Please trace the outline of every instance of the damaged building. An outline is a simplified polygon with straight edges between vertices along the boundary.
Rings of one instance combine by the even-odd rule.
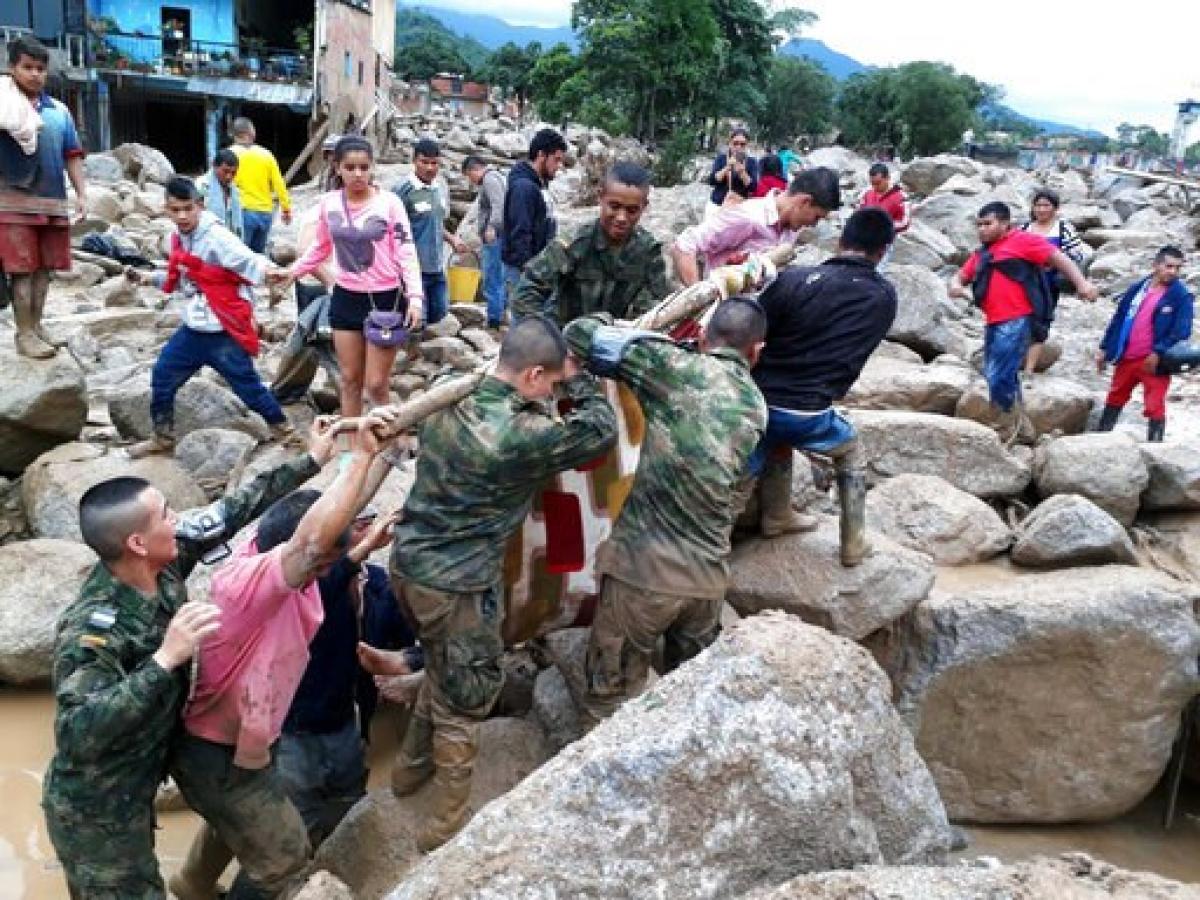
[[[327,121],[332,131],[376,121],[381,107],[388,108],[394,50],[395,0],[317,0],[312,4],[290,0],[173,0],[167,4],[141,0],[0,0],[0,42],[31,32],[53,49],[54,93],[71,107],[89,150],[104,150],[128,141],[157,147],[183,172],[202,172],[218,148],[227,144],[231,119],[246,115],[255,122],[260,142],[272,148],[285,168],[300,155]]]

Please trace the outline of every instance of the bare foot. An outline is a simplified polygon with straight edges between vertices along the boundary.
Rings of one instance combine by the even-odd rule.
[[[363,669],[370,674],[380,676],[403,676],[412,674],[412,670],[405,657],[403,651],[387,651],[376,649],[363,642],[359,642],[357,649],[359,662]]]
[[[423,671],[415,674],[394,677],[376,676],[374,681],[381,696],[390,702],[405,705],[411,705],[415,703],[425,677]]]

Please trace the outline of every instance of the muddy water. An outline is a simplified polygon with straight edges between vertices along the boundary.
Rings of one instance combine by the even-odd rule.
[[[67,891],[52,847],[47,837],[39,805],[42,777],[53,750],[53,699],[47,691],[20,691],[0,687],[0,900],[67,900]],[[199,820],[188,810],[160,813],[156,843],[164,879],[177,870],[184,857]],[[371,785],[375,787],[387,784],[387,761],[395,746],[395,718],[381,714],[373,732]]]

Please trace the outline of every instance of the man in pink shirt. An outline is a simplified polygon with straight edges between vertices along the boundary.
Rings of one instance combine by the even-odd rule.
[[[1178,247],[1168,246],[1160,249],[1155,258],[1151,275],[1132,285],[1121,298],[1103,338],[1097,358],[1098,371],[1103,372],[1108,361],[1116,364],[1111,386],[1098,427],[1102,431],[1112,431],[1137,384],[1143,387],[1145,417],[1148,421],[1147,441],[1161,442],[1165,436],[1166,398],[1170,384],[1170,368],[1163,364],[1170,347],[1191,337],[1194,299],[1179,278],[1185,258]]]
[[[221,611],[221,629],[201,646],[199,670],[184,716],[184,729],[174,748],[170,769],[185,798],[237,857],[242,870],[229,896],[235,898],[283,897],[301,878],[310,853],[307,829],[274,773],[272,750],[309,659],[308,645],[324,617],[317,581],[345,552],[352,520],[365,502],[369,468],[381,446],[372,428],[383,423],[383,417],[341,422],[341,428],[354,427],[353,452],[344,457],[348,463],[325,493],[298,491],[274,503],[261,518],[257,532],[212,579],[210,599]],[[212,841],[212,833],[202,833],[198,841]]]
[[[676,241],[671,251],[678,276],[685,286],[697,283],[702,278],[696,255],[702,255],[708,270],[736,260],[738,256],[767,250],[794,241],[799,229],[813,225],[841,206],[838,175],[831,169],[820,167],[801,172],[793,179],[786,193],[775,191],[762,198],[748,200],[731,207],[724,207],[708,220],[685,230]]]

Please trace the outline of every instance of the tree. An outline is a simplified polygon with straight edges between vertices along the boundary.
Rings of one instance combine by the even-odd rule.
[[[765,94],[765,103],[761,112],[755,119],[761,139],[772,144],[784,143],[800,135],[815,134],[827,129],[832,120],[836,84],[831,76],[820,66],[806,59],[779,57],[772,61]]]
[[[1200,164],[1200,142],[1192,144],[1186,148],[1184,155],[1184,162],[1190,166]]]
[[[516,99],[522,116],[530,96],[533,72],[542,54],[542,45],[537,42],[532,42],[522,49],[512,42],[508,42],[494,52],[479,74],[490,83],[500,87],[507,93],[511,93]]]
[[[418,10],[401,8],[396,12],[395,71],[404,78],[425,80],[442,72],[450,72],[469,77],[485,63],[489,51],[476,41],[455,34],[434,17]]]
[[[848,143],[859,145],[896,145],[904,155],[931,155],[956,147],[964,131],[978,124],[977,108],[989,97],[995,97],[994,89],[942,63],[916,62],[891,69],[880,69],[854,75],[844,83],[837,106],[844,136]]]
[[[564,42],[553,46],[539,57],[530,74],[529,81],[529,96],[535,102],[539,115],[546,121],[561,122],[581,103],[588,90],[587,79],[580,60]]]

